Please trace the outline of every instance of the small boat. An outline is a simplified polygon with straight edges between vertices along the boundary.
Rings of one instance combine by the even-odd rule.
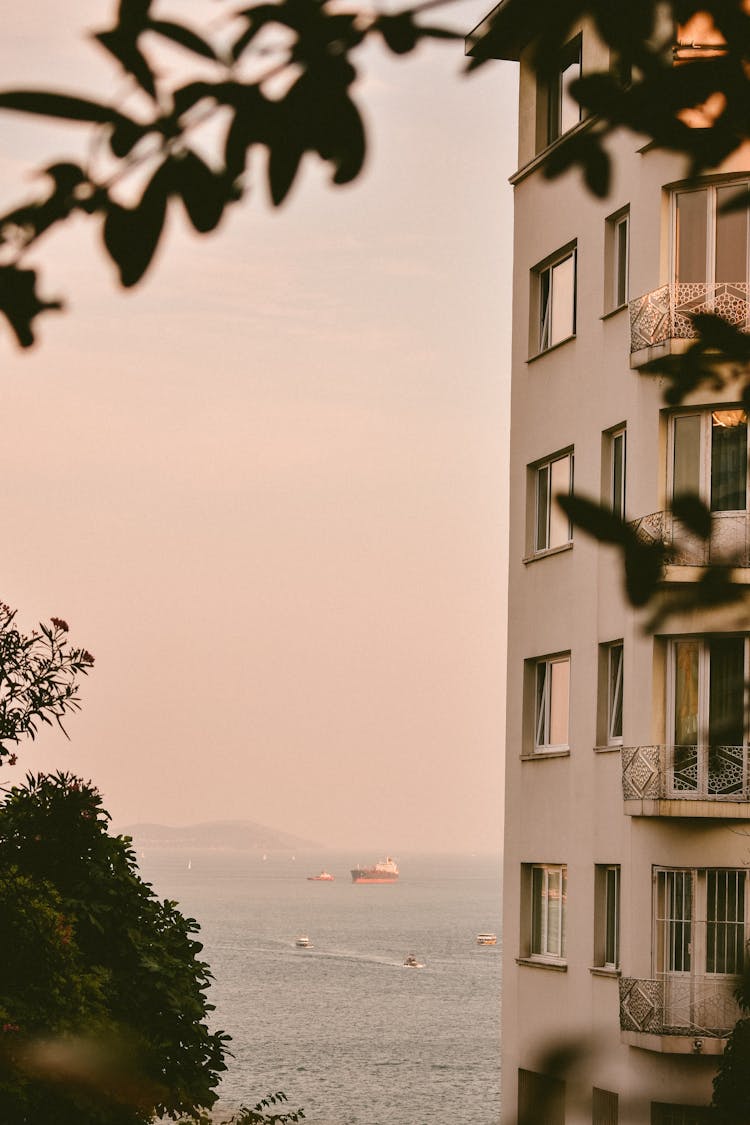
[[[295,941],[295,945],[300,948],[311,948],[312,944],[310,939],[308,935],[304,934],[299,934]]]
[[[335,876],[331,874],[325,870],[322,870],[319,874],[307,877],[307,881],[334,881]]]
[[[417,969],[425,967],[425,964],[417,959],[415,955],[410,954],[405,958],[404,965],[406,967],[413,968],[417,968]]]
[[[493,946],[497,944],[497,935],[494,933],[480,933],[476,939],[476,943],[481,946]]]

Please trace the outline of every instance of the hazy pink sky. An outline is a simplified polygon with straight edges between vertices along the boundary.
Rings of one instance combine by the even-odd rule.
[[[507,179],[515,163],[515,69],[498,65],[461,79],[462,48],[424,47],[405,61],[372,51],[361,86],[371,144],[366,173],[348,189],[331,189],[324,166],[310,159],[286,207],[273,213],[258,170],[253,198],[208,239],[192,240],[178,217],[147,283],[128,295],[119,290],[92,225],[78,224],[39,249],[47,295],[67,294],[70,312],[45,318],[34,354],[19,354],[5,331],[0,334],[4,540],[1,594],[28,628],[53,613],[70,621],[72,639],[94,651],[97,667],[83,686],[84,712],[70,720],[71,743],[52,733],[27,746],[3,780],[20,780],[26,769],[64,767],[95,779],[117,824],[150,819],[174,824],[244,816],[332,845],[385,850],[474,850],[500,847],[503,722],[505,558],[505,473],[510,317],[511,199]],[[104,97],[122,85],[83,32],[111,23],[112,0],[29,0],[6,11],[0,54],[3,86],[55,86]],[[0,204],[17,203],[28,191],[28,169],[67,156],[84,131],[1,115]],[[469,29],[486,7],[474,1],[453,6],[452,22]],[[216,14],[216,2],[173,0],[162,12]]]

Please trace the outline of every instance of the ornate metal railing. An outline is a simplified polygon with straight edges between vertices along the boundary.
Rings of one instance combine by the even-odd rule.
[[[675,746],[651,745],[622,748],[622,784],[624,800],[659,800],[750,801],[750,780],[748,768],[748,747],[733,745],[695,746]]]
[[[621,1030],[662,1035],[686,1035],[711,1038],[724,1038],[742,1015],[734,995],[739,978],[723,976],[678,974],[665,976],[654,979],[619,978]]]
[[[693,566],[705,566],[711,563],[737,567],[750,567],[750,514],[746,512],[717,513],[712,516],[711,533],[708,539],[701,539],[690,531],[668,511],[660,511],[642,517],[630,524],[643,542],[662,542],[669,550],[667,561],[676,565]]]
[[[665,285],[630,302],[631,354],[671,339],[689,339],[697,336],[691,316],[698,313],[714,313],[736,327],[747,328],[750,322],[750,287],[747,282],[733,282],[711,283],[692,282]]]

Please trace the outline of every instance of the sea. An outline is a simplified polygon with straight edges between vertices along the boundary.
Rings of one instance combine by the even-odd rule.
[[[154,849],[138,854],[141,873],[160,897],[178,900],[182,912],[199,920],[204,951],[215,978],[208,997],[215,1006],[211,1024],[231,1034],[232,1057],[221,1085],[217,1121],[279,1089],[287,1094],[290,1109],[304,1108],[306,1125],[498,1125],[500,1113],[500,857],[398,855],[401,877],[395,885],[354,885],[348,871],[356,862],[371,863],[381,857],[312,852],[302,854],[208,851]],[[498,932],[498,946],[478,947],[477,933]],[[335,882],[311,882],[306,877],[325,869],[335,875]],[[411,953],[425,966],[416,970],[403,965]],[[294,942],[301,933],[310,937],[311,948],[298,948]]]

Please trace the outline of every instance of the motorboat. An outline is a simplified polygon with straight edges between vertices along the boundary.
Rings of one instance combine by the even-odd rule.
[[[312,944],[310,939],[308,935],[304,934],[299,934],[295,941],[295,945],[300,948],[311,948]]]
[[[424,963],[419,961],[414,954],[410,954],[405,958],[404,965],[406,967],[413,968],[417,968],[417,969],[425,967]]]
[[[480,933],[476,939],[476,944],[483,946],[493,946],[497,944],[497,935],[494,933]]]

